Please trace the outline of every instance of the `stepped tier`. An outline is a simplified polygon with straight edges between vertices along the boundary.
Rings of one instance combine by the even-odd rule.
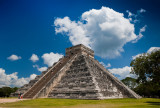
[[[29,84],[24,85],[23,87],[18,90],[15,94],[20,92],[24,94],[24,98],[59,98],[80,99],[99,99],[120,98],[142,98],[126,86],[119,80],[106,69],[96,60],[94,58],[94,52],[90,49],[86,47],[83,45],[76,45],[78,46],[67,48],[66,51],[66,56],[62,58],[56,63],[46,71],[41,73],[41,75],[36,77],[35,79],[30,81]]]

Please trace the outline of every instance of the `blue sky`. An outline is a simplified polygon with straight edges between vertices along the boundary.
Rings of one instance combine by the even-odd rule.
[[[125,78],[128,74],[130,70],[130,63],[134,56],[148,51],[148,52],[156,48],[157,50],[160,46],[160,34],[159,30],[160,26],[160,17],[159,10],[160,0],[88,0],[47,0],[43,1],[37,0],[1,0],[0,3],[0,76],[0,86],[20,86],[32,79],[37,75],[41,74],[40,70],[46,69],[46,67],[50,66],[51,62],[54,62],[63,55],[65,54],[65,48],[70,47],[79,43],[83,43],[91,48],[97,52],[95,57],[98,61],[103,62],[106,66],[112,73],[116,74],[119,79]],[[101,25],[102,31],[98,31],[97,25]],[[30,59],[32,54],[36,54],[31,61]],[[123,39],[121,39],[125,33],[128,33]],[[107,18],[113,21],[113,23],[107,20]],[[110,37],[113,41],[107,41]],[[101,20],[105,20],[103,25],[101,22],[104,22]],[[113,18],[109,17],[113,14]],[[97,12],[102,13],[97,15]],[[113,36],[117,37],[114,40]],[[53,61],[49,62],[50,58]],[[91,20],[95,22],[89,21]],[[73,28],[77,28],[76,30]],[[88,39],[92,39],[92,41]]]

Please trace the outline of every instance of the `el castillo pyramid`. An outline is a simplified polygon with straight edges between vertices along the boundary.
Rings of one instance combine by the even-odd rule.
[[[121,98],[142,98],[126,86],[119,80],[101,65],[98,61],[94,59],[94,51],[81,44],[68,48],[66,48],[66,55],[57,62],[55,63],[40,75],[36,76],[36,78],[16,91],[13,95],[18,95],[19,93],[23,94],[23,98],[60,98],[81,99],[100,99]]]

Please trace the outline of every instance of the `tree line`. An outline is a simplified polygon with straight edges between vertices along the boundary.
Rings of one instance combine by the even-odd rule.
[[[136,77],[135,78],[127,77],[121,81],[123,82],[123,83],[133,90],[138,94],[144,97],[156,97],[160,98],[160,50],[149,53],[145,53],[141,55],[135,59],[131,61],[130,66],[132,67],[131,72],[132,75],[133,73]],[[18,88],[16,87],[10,88],[12,87],[4,87],[0,88],[0,97],[9,97],[11,93],[15,92]]]
[[[145,53],[141,55],[135,59],[131,61],[130,65],[132,68],[130,73],[135,75],[136,76],[135,78],[127,77],[121,81],[125,84],[130,88],[140,95],[144,97],[153,97],[160,98],[160,50],[158,50],[151,53]]]
[[[11,93],[13,93],[19,88],[15,87],[11,88],[12,87],[4,87],[0,88],[0,97],[9,97]]]

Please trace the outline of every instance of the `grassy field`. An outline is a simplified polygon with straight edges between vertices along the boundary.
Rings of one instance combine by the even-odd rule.
[[[11,103],[0,104],[0,108],[3,107],[17,107],[34,108],[42,108],[46,107],[55,108],[129,108],[127,107],[132,108],[142,107],[145,108],[160,108],[160,99],[146,98],[142,98],[144,99],[117,99],[99,100],[85,100],[67,99],[39,99],[27,100]]]

